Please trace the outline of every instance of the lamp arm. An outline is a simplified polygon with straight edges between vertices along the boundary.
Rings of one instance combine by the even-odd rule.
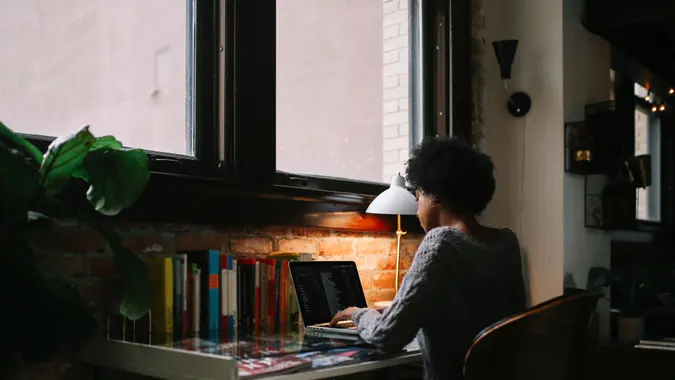
[[[395,279],[395,292],[397,292],[399,288],[400,259],[401,241],[402,236],[406,234],[407,232],[402,231],[401,224],[401,217],[400,213],[397,217],[397,229],[396,233],[397,241],[396,256]]]

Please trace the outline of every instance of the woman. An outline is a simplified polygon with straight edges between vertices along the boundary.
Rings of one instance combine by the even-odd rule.
[[[422,351],[426,379],[460,379],[464,356],[475,335],[487,326],[505,317],[525,310],[525,295],[519,244],[515,233],[508,228],[496,229],[481,225],[476,218],[487,206],[496,190],[491,159],[458,139],[434,138],[424,142],[415,150],[407,163],[407,181],[415,188],[418,199],[418,217],[426,234],[391,306],[380,313],[373,309],[350,307],[337,314],[331,323],[352,319],[364,340],[387,351],[400,350],[416,336]]]

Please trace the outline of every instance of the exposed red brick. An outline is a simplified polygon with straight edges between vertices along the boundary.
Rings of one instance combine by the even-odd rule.
[[[217,249],[225,252],[229,247],[229,235],[222,233],[199,233],[187,232],[185,233],[177,233],[175,239],[174,246],[176,251],[204,250],[213,249]]]
[[[380,289],[395,289],[395,271],[388,271],[386,272],[379,272],[374,275],[372,279],[373,288]]]
[[[148,252],[160,252],[171,251],[170,243],[165,238],[163,235],[155,233],[151,234],[135,233],[127,236],[123,239],[122,244],[132,251],[137,253]]]
[[[411,265],[414,258],[412,257],[405,257],[401,256],[400,259],[400,270],[405,270],[409,269]]]
[[[364,290],[370,290],[373,286],[373,278],[374,272],[372,271],[365,271],[359,270],[359,276]]]
[[[43,268],[53,273],[66,277],[76,277],[85,276],[87,273],[87,267],[85,259],[78,257],[66,257],[55,253],[45,257],[41,257],[39,260],[39,265]]]
[[[394,270],[396,267],[396,258],[395,254],[390,254],[392,255],[374,256],[367,258],[374,263],[373,265],[375,269],[382,270]]]
[[[114,261],[112,257],[105,256],[107,257],[101,257],[91,258],[88,260],[89,270],[89,274],[91,277],[102,278],[108,278],[116,276],[116,270]]]
[[[325,228],[292,228],[290,232],[292,236],[303,237],[328,237],[330,234],[330,230]]]
[[[336,230],[338,231],[334,231],[333,235],[339,237],[354,239],[359,239],[368,237],[372,237],[375,235],[364,232],[358,231],[342,231]]]
[[[338,237],[327,237],[319,240],[319,254],[323,256],[344,256],[352,254],[354,252],[353,247],[353,239]]]
[[[259,228],[251,229],[250,232],[252,234],[267,236],[271,236],[278,237],[289,235],[291,229],[287,227],[267,227],[265,228]]]
[[[344,260],[354,261],[356,264],[358,269],[361,270],[367,271],[377,270],[377,261],[374,256],[362,256],[350,255],[341,258]]]
[[[267,237],[233,237],[230,241],[230,252],[238,254],[263,254],[270,253],[273,249],[273,243],[271,239]]]
[[[313,240],[305,238],[300,239],[296,238],[294,239],[279,239],[277,242],[277,250],[280,252],[305,253],[310,253],[315,254],[317,251],[317,243]]]
[[[392,239],[388,238],[380,237],[376,238],[366,237],[361,238],[357,238],[352,240],[354,241],[355,253],[358,255],[387,255],[395,251],[392,250]]]
[[[416,252],[423,238],[424,237],[416,234],[414,235],[404,235],[401,240],[401,256],[408,256],[412,257]],[[395,253],[396,247],[396,242],[394,238],[393,249]]]
[[[40,252],[52,252],[93,253],[105,250],[106,244],[99,234],[92,230],[73,227],[60,227],[56,226],[48,229],[41,229],[41,231],[31,236],[31,243],[36,250]]]
[[[396,266],[396,256],[393,252],[392,254],[384,256],[379,256],[373,255],[368,258],[370,263],[372,260],[374,269],[381,270],[395,270]],[[413,258],[401,255],[399,259],[399,270],[405,270],[409,268],[411,264]]]

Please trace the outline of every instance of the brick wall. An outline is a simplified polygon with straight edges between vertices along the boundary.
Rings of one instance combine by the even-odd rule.
[[[215,249],[231,252],[239,257],[262,257],[275,251],[311,253],[316,260],[352,260],[357,263],[367,299],[370,305],[375,301],[392,299],[394,292],[395,262],[395,235],[387,233],[348,232],[313,228],[278,227],[261,229],[249,228],[211,228],[169,225],[127,225],[116,228],[124,239],[124,244],[135,252],[144,253],[162,252],[169,253],[188,250]],[[74,224],[62,224],[36,233],[33,241],[44,267],[71,279],[94,306],[102,306],[105,285],[115,274],[112,256],[105,244],[95,231]],[[401,276],[405,273],[421,240],[421,235],[410,234],[403,237],[401,257]],[[99,319],[103,313],[99,307]]]
[[[404,165],[409,155],[410,140],[409,105],[409,0],[383,0],[383,125],[383,181],[388,183],[393,175],[404,172]]]

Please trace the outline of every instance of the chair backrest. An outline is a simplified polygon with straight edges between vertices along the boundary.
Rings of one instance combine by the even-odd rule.
[[[558,380],[579,379],[582,374],[585,363],[585,350],[588,340],[588,331],[591,318],[596,309],[599,295],[583,292],[558,297],[535,306],[523,313],[507,318],[488,327],[476,336],[466,355],[464,365],[464,380],[516,379],[521,380]]]

